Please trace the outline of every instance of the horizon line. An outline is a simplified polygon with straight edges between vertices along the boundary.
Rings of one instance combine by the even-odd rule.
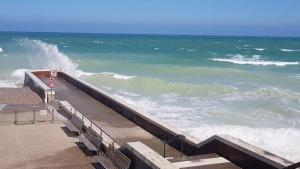
[[[207,36],[226,37],[256,37],[275,38],[300,38],[300,35],[293,36],[275,35],[232,35],[228,34],[230,35],[208,34],[169,34],[151,33],[129,33],[111,32],[112,33],[104,32],[81,32],[77,31],[71,32],[73,31],[68,32],[62,31],[27,31],[9,30],[0,30],[0,32],[22,33],[48,33],[67,34],[98,34],[117,35],[137,35],[164,36]]]

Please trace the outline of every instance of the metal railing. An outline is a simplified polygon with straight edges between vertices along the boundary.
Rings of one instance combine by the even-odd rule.
[[[85,116],[80,112],[77,110],[71,105],[60,105],[63,107],[68,110],[71,114],[71,115],[75,115],[79,117],[83,122],[86,127],[91,127],[94,131],[100,135],[102,139],[104,144],[107,146],[111,144],[116,148],[119,148],[120,146],[109,134],[102,129],[96,124],[91,120]]]
[[[54,110],[51,111],[48,109],[43,105],[39,106],[7,106],[0,110],[0,123],[9,123],[11,122],[15,124],[21,124],[32,123],[33,124],[37,122],[44,122],[49,121],[54,122],[55,118],[54,117]]]
[[[167,145],[172,146],[168,144],[172,143],[174,141],[179,141],[178,148],[179,150],[180,148],[180,157],[182,160],[183,156],[183,139],[186,137],[183,135],[178,135],[176,136],[175,136],[172,138],[168,140],[161,140],[163,144],[163,157],[166,158],[166,143]]]

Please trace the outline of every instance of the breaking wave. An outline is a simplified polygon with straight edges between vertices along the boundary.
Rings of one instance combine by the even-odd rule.
[[[293,52],[300,51],[300,49],[280,49],[281,51],[286,52]]]
[[[104,72],[100,73],[95,73],[95,74],[107,76],[111,76],[116,79],[121,79],[126,80],[131,79],[136,77],[134,76],[128,76],[119,74],[112,72]]]
[[[21,73],[24,74],[24,70],[31,69],[55,69],[59,71],[63,71],[75,76],[78,77],[86,75],[91,75],[94,73],[85,72],[79,69],[79,65],[78,64],[73,62],[67,55],[59,51],[58,47],[54,44],[50,44],[39,40],[21,39],[20,41],[24,46],[27,52],[31,53],[27,56],[30,63],[30,67],[26,68],[20,69],[15,70],[12,75],[16,77],[16,76],[20,76]]]
[[[1,87],[6,88],[13,88],[17,87],[17,85],[15,81],[13,80],[0,80],[0,88],[3,88]]]
[[[2,53],[4,51],[3,48],[0,47],[0,53]]]
[[[200,140],[204,140],[214,135],[221,134],[228,134],[263,149],[295,162],[300,160],[300,147],[298,146],[300,143],[300,129],[295,127],[288,126],[272,127],[275,124],[271,124],[267,126],[261,125],[267,121],[272,121],[281,120],[276,123],[286,122],[292,119],[283,119],[275,113],[263,113],[258,116],[258,111],[254,114],[250,114],[246,111],[242,113],[237,111],[233,113],[234,110],[227,107],[223,107],[222,103],[224,103],[221,95],[220,101],[217,98],[212,100],[202,99],[199,97],[184,97],[179,94],[161,94],[158,98],[154,97],[144,97],[139,93],[122,90],[114,91],[110,88],[105,90],[114,96],[132,105],[138,105],[142,110],[151,114],[165,122],[171,124],[200,139]],[[247,100],[248,96],[252,99],[256,97],[257,100],[261,100],[261,97],[266,97],[265,90],[256,90],[252,92],[239,93],[242,95],[248,95],[237,98],[237,100]],[[242,122],[247,120],[252,121],[257,118],[262,119],[253,125],[249,126],[241,124],[238,121]],[[297,118],[295,121],[295,126],[299,124]],[[267,97],[276,97],[276,93]],[[258,91],[263,96],[256,96]],[[227,124],[226,120],[234,122]],[[284,98],[281,95],[277,98]],[[279,90],[276,92],[284,92]],[[209,117],[213,114],[213,117]],[[252,117],[256,115],[258,117]]]
[[[298,62],[291,62],[273,61],[269,61],[261,60],[259,55],[253,55],[253,57],[251,58],[246,58],[245,56],[237,54],[237,55],[234,56],[230,58],[213,58],[210,60],[221,62],[227,62],[236,64],[247,65],[253,65],[270,66],[282,66],[297,65],[300,63]]]
[[[264,51],[266,49],[262,48],[255,48],[255,50],[260,51]]]

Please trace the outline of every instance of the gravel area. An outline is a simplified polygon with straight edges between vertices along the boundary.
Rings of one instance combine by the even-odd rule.
[[[24,87],[26,88],[0,88],[0,104],[12,104],[19,105],[17,104],[26,105],[31,105],[38,104],[42,102],[42,99],[33,91],[28,87]]]

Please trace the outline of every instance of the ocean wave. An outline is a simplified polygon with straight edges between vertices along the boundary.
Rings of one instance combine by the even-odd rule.
[[[300,51],[300,49],[280,49],[281,51],[286,52],[296,52]]]
[[[213,58],[210,60],[221,62],[227,62],[236,64],[247,65],[253,65],[270,66],[282,66],[297,65],[300,63],[298,62],[291,62],[273,61],[267,61],[261,60],[259,55],[253,55],[253,57],[251,58],[246,58],[245,56],[237,54],[237,55],[234,56],[230,58]]]
[[[20,43],[24,44],[24,48],[29,52],[31,53],[28,57],[28,59],[30,63],[29,67],[26,69],[55,69],[59,71],[63,71],[75,76],[78,77],[86,75],[91,75],[95,73],[93,73],[85,72],[79,69],[79,65],[71,60],[67,55],[59,51],[57,45],[44,42],[40,40],[23,39],[19,39]],[[15,75],[19,75],[20,71],[22,70],[16,70]]]
[[[264,51],[266,49],[262,48],[255,48],[255,50],[260,51]]]
[[[106,42],[100,41],[93,41],[93,43],[100,44],[104,44]]]
[[[222,126],[210,125],[204,125],[204,126],[193,128],[187,128],[190,134],[203,140],[217,134],[228,134],[232,136],[240,139],[254,145],[264,149],[270,152],[274,153],[287,159],[295,162],[300,160],[300,129],[292,128],[277,128],[279,129],[271,128],[258,128],[250,127],[235,125],[226,125]]]
[[[135,76],[128,76],[119,74],[112,72],[103,72],[101,73],[95,73],[90,75],[92,75],[99,74],[97,75],[111,76],[116,79],[128,80],[129,79],[135,78]]]
[[[225,111],[219,106],[223,101],[219,102],[215,100],[209,101],[206,99],[203,100],[199,97],[184,97],[175,93],[159,95],[159,98],[149,97],[145,97],[142,95],[131,92],[117,91],[113,92],[110,90],[109,92],[115,97],[120,99],[132,105],[139,105],[140,109],[151,114],[155,117],[180,128],[184,131],[202,140],[204,140],[214,135],[221,134],[228,134],[232,136],[271,152],[293,161],[300,161],[300,146],[296,146],[300,144],[300,129],[291,127],[281,127],[277,128],[260,126],[261,125],[247,126],[238,123],[236,118],[242,121],[246,119],[249,120],[246,111],[242,114],[231,114],[225,110]],[[258,123],[262,123],[266,120],[270,120],[266,116],[272,118],[275,114],[268,114],[264,116],[264,113],[262,112],[256,112],[256,117],[254,118],[253,114],[249,115],[253,118],[249,121],[259,117],[264,117]],[[236,124],[226,124],[226,119],[235,123]],[[234,110],[230,109],[230,113]],[[215,114],[211,118],[211,114]],[[284,149],[281,147],[287,147]]]
[[[113,73],[106,72],[104,73],[98,73],[92,76],[83,77],[83,81],[84,80],[96,86],[100,86],[104,87],[107,86],[111,87],[115,89],[123,89],[127,91],[136,92],[143,94],[151,95],[156,94],[166,93],[164,94],[171,93],[191,96],[207,96],[222,95],[226,93],[230,93],[236,90],[235,88],[230,86],[219,84],[193,84],[177,82],[169,82],[164,80],[153,78],[144,77],[128,76],[121,75]]]
[[[16,78],[20,80],[20,79],[24,79],[25,72],[31,70],[29,69],[18,69],[14,70],[15,71],[11,74],[12,76],[12,77]]]
[[[3,88],[1,87],[6,88],[16,88],[17,86],[16,82],[13,80],[0,80],[0,88]]]
[[[2,53],[4,51],[3,48],[0,47],[0,53]]]

